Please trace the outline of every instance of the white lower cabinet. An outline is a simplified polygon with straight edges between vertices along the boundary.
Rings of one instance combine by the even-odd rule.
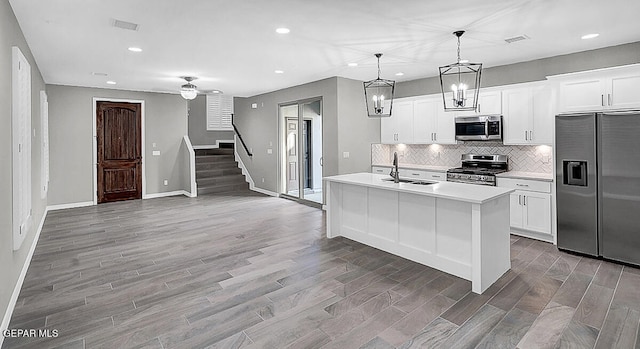
[[[508,178],[497,178],[497,186],[516,189],[510,196],[510,225],[512,229],[512,233],[546,241],[553,241],[551,222],[551,183],[543,181],[512,179]]]

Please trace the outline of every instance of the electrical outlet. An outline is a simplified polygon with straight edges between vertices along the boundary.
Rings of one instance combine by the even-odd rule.
[[[272,154],[273,152],[274,151],[270,148],[267,149],[267,154]]]
[[[251,106],[252,109],[257,109],[258,107],[257,103],[252,103]]]
[[[168,180],[165,179],[164,181],[164,185],[167,186],[168,184]]]
[[[350,157],[350,153],[348,152],[343,152],[343,158],[345,158],[345,159]]]
[[[263,184],[265,182],[265,178],[263,178],[261,180]]]

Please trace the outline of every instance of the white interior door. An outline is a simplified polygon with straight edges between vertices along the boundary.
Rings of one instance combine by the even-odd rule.
[[[287,193],[296,197],[299,189],[299,167],[298,134],[298,122],[297,118],[286,118],[286,173]]]

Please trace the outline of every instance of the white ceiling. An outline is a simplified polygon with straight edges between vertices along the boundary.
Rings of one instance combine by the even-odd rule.
[[[46,83],[79,86],[176,93],[183,82],[178,76],[192,75],[200,78],[194,82],[202,90],[218,89],[235,96],[250,96],[333,76],[369,81],[376,76],[375,52],[385,53],[381,60],[382,77],[402,81],[437,75],[437,66],[453,63],[456,59],[456,41],[452,31],[467,30],[461,41],[461,58],[484,63],[485,67],[500,65],[632,42],[640,41],[640,0],[459,0],[455,1],[413,0],[390,1],[376,0],[192,0],[9,0]],[[111,26],[114,19],[140,24],[136,32]],[[530,40],[507,44],[504,39],[523,34],[529,36]],[[590,40],[580,40],[581,35],[598,32],[600,37]],[[291,33],[283,35],[274,32],[277,27],[290,27]],[[126,49],[132,46],[142,47],[143,53],[133,53]],[[348,62],[358,62],[358,67],[347,67]],[[117,81],[117,85],[106,85],[107,80]],[[91,73],[105,73],[109,76],[96,76]],[[274,70],[283,70],[285,74],[275,74]],[[404,72],[404,76],[394,76],[398,72]]]

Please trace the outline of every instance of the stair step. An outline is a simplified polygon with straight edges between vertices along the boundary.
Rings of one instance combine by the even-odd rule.
[[[203,170],[210,170],[229,169],[238,168],[238,164],[234,161],[235,162],[231,162],[209,163],[196,163],[196,172]]]
[[[232,148],[215,148],[213,149],[195,149],[196,158],[197,157],[207,155],[233,155],[234,153],[234,149]]]
[[[197,164],[200,163],[209,163],[230,162],[235,162],[235,158],[234,155],[231,155],[220,154],[216,155],[206,155],[196,156],[195,160]]]
[[[231,168],[220,168],[210,169],[196,170],[196,178],[206,178],[217,177],[221,176],[242,174],[242,169],[236,167]]]
[[[240,192],[249,191],[249,183],[245,183],[239,184],[215,185],[211,186],[204,186],[202,187],[198,186],[198,195],[205,194],[219,193],[230,192]]]
[[[234,175],[222,176],[207,178],[195,178],[199,188],[201,186],[218,185],[224,185],[238,183],[246,183],[244,175]]]

